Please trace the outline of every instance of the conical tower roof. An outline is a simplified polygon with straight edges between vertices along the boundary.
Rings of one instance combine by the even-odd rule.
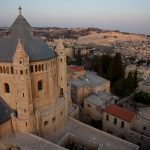
[[[20,57],[27,57],[27,56],[26,52],[25,52],[23,47],[21,43],[21,40],[19,38],[18,42],[15,53],[13,57],[14,58],[15,57],[19,58]]]
[[[45,44],[40,37],[34,36],[33,35],[33,30],[29,23],[26,20],[21,14],[20,12],[19,14],[15,21],[12,25],[8,30],[9,33],[10,31],[10,35],[5,37],[4,38],[0,40],[0,62],[12,62],[13,56],[14,52],[15,54],[16,47],[18,43],[18,39],[21,39],[21,42],[26,54],[29,56],[29,60],[32,61],[38,61],[47,60],[56,57],[56,55],[54,51],[48,47],[49,46]]]
[[[66,49],[65,48],[61,38],[60,37],[58,44],[56,45],[56,49],[57,51],[62,50]]]

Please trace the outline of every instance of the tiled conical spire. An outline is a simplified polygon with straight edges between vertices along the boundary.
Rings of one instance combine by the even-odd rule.
[[[60,38],[58,43],[56,47],[56,50],[60,51],[58,50],[64,50],[65,48],[61,38]]]
[[[16,49],[14,56],[15,57],[19,57],[17,58],[23,57],[27,57],[27,55],[21,43],[21,40],[19,39],[17,44]]]
[[[21,40],[19,38],[16,50],[16,53],[17,51],[19,55],[20,54],[26,56],[27,56],[23,47],[21,43]]]

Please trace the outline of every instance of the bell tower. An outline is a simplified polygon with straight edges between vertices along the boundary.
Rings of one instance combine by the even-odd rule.
[[[67,90],[67,66],[66,61],[65,48],[61,39],[60,39],[56,47],[56,52],[58,55],[57,59],[58,69],[58,84],[61,89],[60,91],[60,95],[65,93]]]
[[[31,81],[29,69],[29,58],[26,53],[21,43],[21,41],[19,38],[18,42],[15,53],[14,52],[13,61],[14,75],[15,82],[14,80],[15,86],[15,92],[17,111],[16,109],[17,130],[22,131],[33,132],[33,133],[35,132],[34,121],[34,114],[32,96],[31,85]]]
[[[65,48],[63,43],[61,39],[62,38],[60,38],[55,50],[58,56],[57,57],[58,74],[58,85],[60,89],[60,96],[64,96],[65,100],[65,103],[66,107],[65,105],[66,109],[65,107],[66,112],[66,116],[67,118],[68,110],[68,102],[67,87],[67,68],[66,59]]]

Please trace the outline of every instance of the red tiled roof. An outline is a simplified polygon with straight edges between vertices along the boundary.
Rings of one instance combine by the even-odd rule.
[[[74,66],[71,65],[69,66],[68,67],[68,68],[75,72],[83,71],[84,69],[80,66],[76,66],[72,65]]]
[[[112,104],[112,105],[107,106],[104,111],[107,113],[112,115],[125,121],[130,122],[131,122],[131,121],[133,118],[135,114],[135,113],[128,110],[124,108],[122,108],[116,105]]]

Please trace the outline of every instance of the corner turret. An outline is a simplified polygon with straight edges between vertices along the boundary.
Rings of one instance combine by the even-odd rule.
[[[31,78],[29,68],[29,56],[27,56],[21,43],[21,41],[19,38],[18,43],[13,58],[13,65],[15,77],[14,79],[15,89],[16,109],[16,122],[17,130],[23,132],[31,132],[35,133],[34,122],[34,113],[32,97],[31,80]]]
[[[61,38],[60,38],[55,50],[56,50],[56,52],[59,56],[63,56],[64,55],[65,57],[65,48]]]
[[[58,56],[57,59],[58,75],[58,85],[60,89],[60,96],[63,96],[65,100],[66,118],[68,114],[68,102],[67,87],[67,70],[66,57],[64,43],[63,45],[62,39],[60,39],[57,45],[55,50]]]

